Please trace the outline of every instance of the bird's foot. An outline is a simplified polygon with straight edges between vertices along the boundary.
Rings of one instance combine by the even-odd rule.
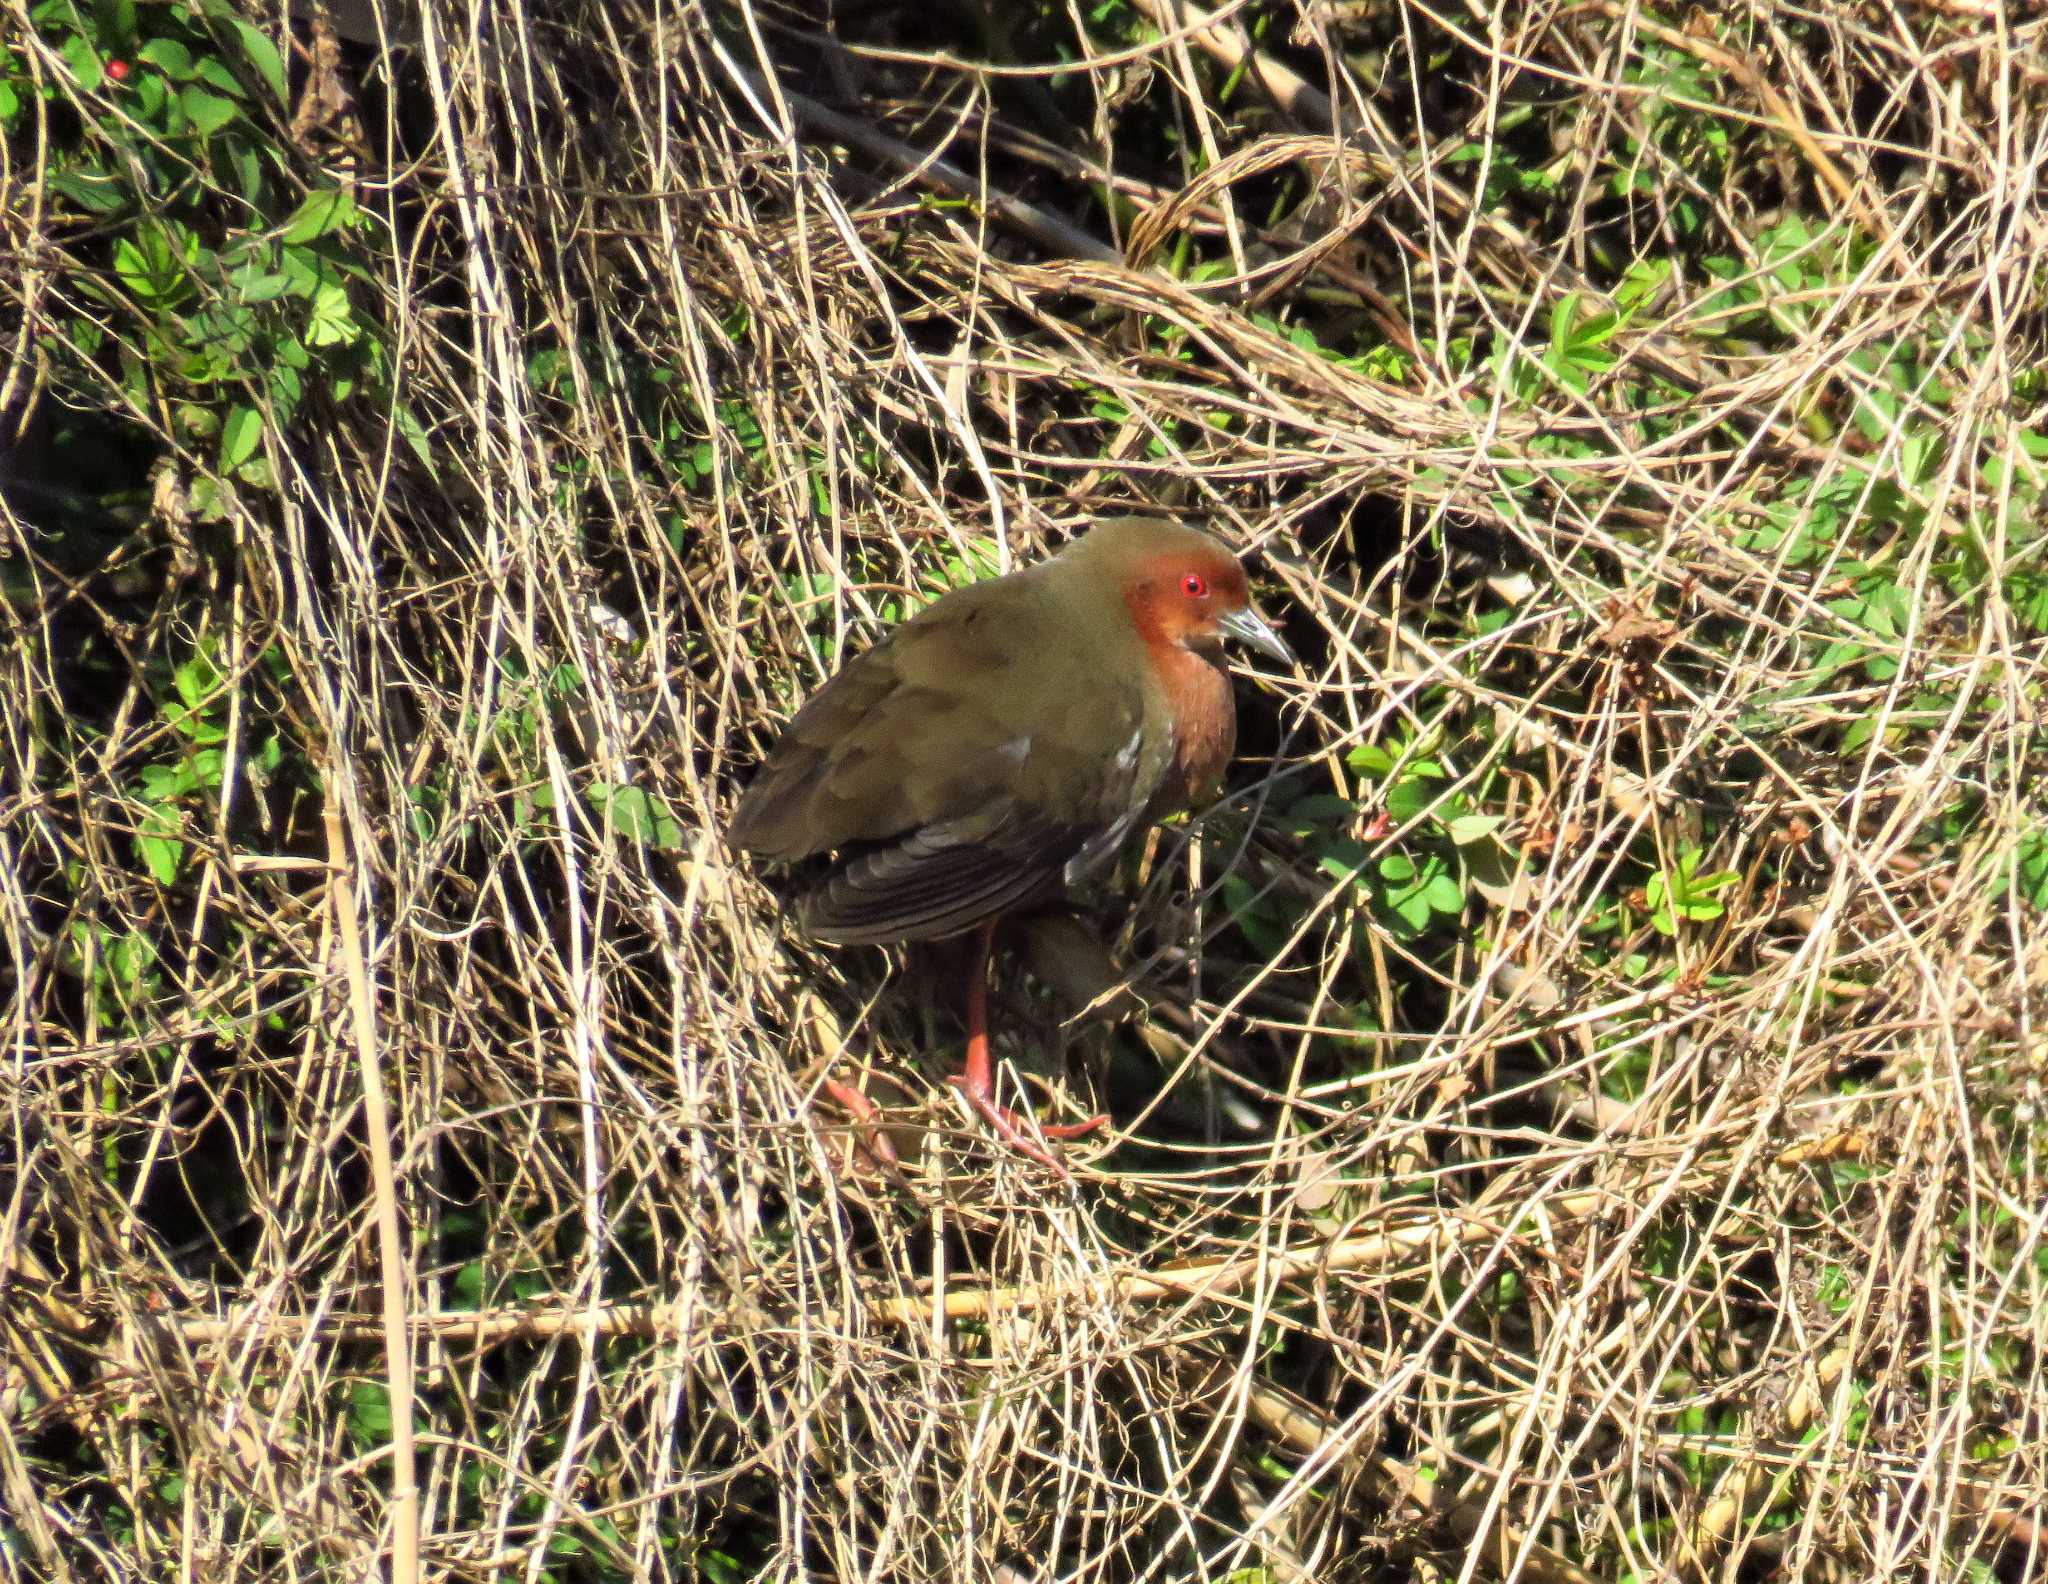
[[[1054,1171],[1062,1181],[1072,1182],[1071,1173],[1057,1152],[1039,1139],[1050,1141],[1084,1137],[1109,1124],[1109,1116],[1100,1113],[1079,1122],[1050,1124],[1019,1114],[999,1104],[992,1095],[963,1075],[948,1080],[964,1097],[972,1109],[1016,1152]]]
[[[826,1077],[819,1082],[822,1090],[852,1116],[855,1126],[854,1149],[876,1168],[902,1175],[901,1157],[891,1140],[880,1109],[870,1097],[858,1087]]]

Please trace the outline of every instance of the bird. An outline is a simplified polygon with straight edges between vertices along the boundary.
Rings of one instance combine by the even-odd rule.
[[[800,932],[827,945],[886,944],[972,936],[965,1062],[952,1082],[977,1114],[1015,1151],[1067,1175],[1057,1155],[996,1099],[987,1020],[987,973],[998,920],[1052,900],[1105,867],[1134,832],[1211,795],[1234,751],[1237,717],[1222,644],[1234,639],[1287,666],[1291,650],[1252,602],[1240,560],[1211,534],[1167,519],[1138,516],[1105,519],[1038,564],[947,592],[845,664],[804,703],[762,760],[726,828],[730,847],[803,876],[791,906]],[[1083,1136],[1109,1119],[1038,1127],[1047,1140]],[[856,1108],[865,1100],[834,1084],[831,1091]]]

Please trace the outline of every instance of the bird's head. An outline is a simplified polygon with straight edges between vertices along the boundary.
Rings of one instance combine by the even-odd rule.
[[[1285,665],[1294,658],[1277,633],[1251,603],[1245,572],[1236,558],[1219,542],[1203,532],[1158,519],[1128,518],[1102,521],[1067,555],[1088,566],[1089,574],[1115,587],[1138,630],[1147,641],[1213,653],[1227,638],[1239,640]]]

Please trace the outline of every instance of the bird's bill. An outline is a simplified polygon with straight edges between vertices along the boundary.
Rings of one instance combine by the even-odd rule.
[[[1241,610],[1225,612],[1216,618],[1217,624],[1226,636],[1239,640],[1284,665],[1293,665],[1294,657],[1286,644],[1268,622],[1254,607],[1248,605]]]

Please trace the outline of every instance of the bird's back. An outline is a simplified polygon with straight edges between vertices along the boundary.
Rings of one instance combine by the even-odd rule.
[[[819,938],[847,941],[933,938],[961,931],[1058,887],[1075,860],[1103,856],[1144,814],[1172,759],[1172,723],[1145,670],[1143,650],[1099,591],[1081,587],[1057,560],[952,593],[891,632],[839,672],[804,705],[751,784],[728,833],[735,847],[791,863],[837,853],[839,861],[803,904],[804,925]]]

